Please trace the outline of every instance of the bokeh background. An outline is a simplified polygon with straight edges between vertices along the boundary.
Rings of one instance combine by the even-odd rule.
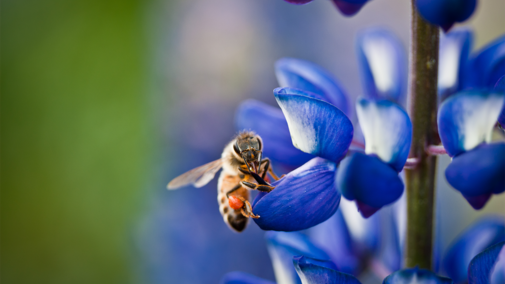
[[[111,0],[107,1],[89,0],[5,0],[0,3],[1,115],[0,278],[3,283],[217,283],[224,273],[235,269],[273,280],[273,273],[264,242],[263,233],[253,222],[243,234],[232,233],[222,221],[216,200],[216,181],[201,189],[190,188],[169,192],[164,188],[170,179],[187,170],[218,158],[224,145],[236,134],[233,118],[235,109],[243,99],[253,98],[275,105],[272,89],[277,87],[273,67],[277,59],[287,56],[310,60],[329,70],[340,80],[352,101],[362,94],[354,46],[355,34],[363,28],[377,25],[389,28],[400,37],[407,49],[409,37],[409,0],[373,0],[354,18],[345,18],[337,12],[330,1],[318,0],[304,6],[292,6],[280,0]],[[458,193],[449,187],[441,174],[449,160],[445,157],[440,159],[437,197],[442,211],[440,222],[442,246],[446,247],[460,231],[478,217],[492,212],[505,216],[505,195],[494,196],[484,210],[475,213]],[[505,32],[505,2],[501,0],[483,0],[467,24],[476,30],[474,49],[479,48]]]

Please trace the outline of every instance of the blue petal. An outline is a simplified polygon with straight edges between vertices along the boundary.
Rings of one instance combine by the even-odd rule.
[[[381,223],[381,249],[379,253],[376,257],[384,267],[391,272],[398,270],[403,267],[402,266],[403,259],[400,245],[399,236],[397,233],[397,227],[395,221],[395,217],[392,209],[386,209],[381,211],[382,216]]]
[[[384,279],[383,284],[452,284],[453,282],[452,280],[444,277],[441,277],[430,271],[425,269],[419,269],[416,267],[411,269],[404,269],[393,273]]]
[[[497,120],[505,100],[505,94],[495,93],[469,92],[462,92],[452,96],[443,102],[440,107],[438,113],[438,127],[441,140],[448,154],[452,157],[474,148],[483,142],[490,142],[493,128]]]
[[[318,284],[322,283],[329,284],[362,284],[354,276],[344,273],[337,271],[336,265],[329,261],[323,261],[311,258],[304,256],[293,257],[293,263],[295,267],[297,272],[301,279],[303,284]]]
[[[336,165],[332,162],[321,158],[315,158],[291,172],[284,177],[272,184],[276,188],[268,193],[259,193],[253,203],[253,212],[261,217],[254,220],[259,227],[264,230],[287,231],[296,231],[306,229],[316,225],[330,218],[337,210],[340,200],[341,194],[334,185]]]
[[[493,216],[481,219],[467,229],[451,244],[443,261],[443,267],[447,274],[451,278],[457,283],[465,281],[467,277],[468,266],[475,255],[494,244],[505,240],[505,220],[500,216]]]
[[[314,227],[309,230],[309,236],[314,243],[325,250],[329,255],[340,271],[347,273],[354,274],[359,266],[359,255],[355,255],[355,249],[360,248],[353,244],[353,240],[343,217],[341,210],[339,209],[333,216],[324,222]],[[340,201],[343,202],[344,198]]]
[[[339,166],[337,171],[336,178],[337,188],[341,190],[345,198],[349,200],[357,200],[358,206],[362,203],[377,210],[384,206],[395,202],[402,194],[404,187],[403,183],[395,170],[383,162],[378,158],[374,156],[369,156],[359,152],[355,152],[344,159]],[[367,219],[367,212],[361,211],[362,215]]]
[[[299,59],[291,58],[282,58],[276,62],[275,67],[277,79],[280,87],[291,87],[315,93],[323,97],[325,101],[329,102],[348,115],[350,115],[349,110],[350,110],[347,98],[345,93],[339,82],[327,71],[321,67],[311,62]]]
[[[248,273],[235,271],[237,272],[230,272],[226,274],[223,278],[220,283],[223,284],[275,284],[274,282],[257,277]]]
[[[444,99],[462,89],[464,81],[465,72],[467,69],[468,59],[473,40],[473,34],[471,30],[467,28],[462,28],[449,32],[446,36],[441,38],[440,42],[439,61],[438,84],[438,96]]]
[[[499,79],[505,74],[505,35],[503,35],[480,50],[472,60],[468,66],[469,70],[467,72],[466,82],[465,86],[470,87],[489,90],[494,88]]]
[[[476,0],[417,0],[416,3],[418,10],[422,17],[431,23],[442,27],[447,32],[455,22],[462,22],[469,18],[473,13],[476,7]]]
[[[412,125],[408,114],[398,105],[390,101],[386,100],[373,101],[364,99],[359,99],[357,106],[357,112],[358,118],[365,140],[365,152],[368,154],[375,154],[385,162],[392,166],[396,171],[400,172],[403,168],[408,157],[412,138]]]
[[[505,188],[505,143],[483,144],[454,158],[445,171],[445,175],[447,180],[454,188],[462,193],[466,197],[489,196],[494,193],[497,194],[503,192]],[[485,204],[472,204],[475,209],[481,209]]]
[[[359,34],[357,41],[357,51],[365,94],[368,98],[379,99],[388,99],[402,104],[406,93],[407,73],[407,59],[404,47],[398,37],[388,30],[377,28],[369,28]]]
[[[314,157],[295,148],[292,144],[287,123],[280,109],[255,100],[246,100],[240,104],[237,110],[235,118],[238,130],[251,130],[258,134],[263,139],[263,156],[271,159],[275,162],[279,162],[291,166],[297,167],[305,163]]]
[[[334,3],[343,15],[348,16],[352,16],[359,12],[360,9],[365,5],[368,0],[333,0]]]
[[[473,258],[468,268],[468,284],[494,284],[505,283],[502,281],[500,281],[501,273],[503,273],[505,266],[505,242],[500,242],[488,248]]]
[[[304,255],[320,259],[329,259],[329,256],[322,250],[310,242],[310,241],[304,234],[293,232],[289,233],[281,232],[267,232],[266,234],[268,250],[271,258],[274,269],[276,279],[278,283],[301,283],[293,265],[293,257],[299,255]]]
[[[345,155],[352,141],[353,135],[353,127],[351,122],[344,113],[332,105],[323,101],[306,96],[284,93],[285,89],[277,88],[274,92],[276,99],[286,118],[294,147],[308,153],[336,162],[340,161]]]

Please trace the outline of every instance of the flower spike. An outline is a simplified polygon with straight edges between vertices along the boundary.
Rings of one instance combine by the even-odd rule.
[[[343,273],[338,271],[336,265],[330,261],[320,260],[304,256],[297,256],[293,258],[293,263],[297,272],[300,277],[302,284],[317,284],[321,283],[334,284],[362,284],[355,277],[349,274]]]
[[[287,121],[293,144],[297,148],[307,153],[315,155],[336,162],[340,161],[345,155],[353,139],[353,127],[351,122],[344,113],[334,106],[326,102],[308,96],[304,96],[296,94],[286,94],[286,88],[276,88],[274,92],[275,97],[285,116]]]
[[[253,212],[261,217],[254,220],[259,227],[264,230],[287,231],[298,231],[312,227],[330,218],[337,211],[341,196],[334,183],[336,166],[333,162],[320,158],[315,158],[291,172],[281,179],[273,183],[276,189],[268,193],[260,192],[253,203]]]
[[[407,75],[408,74],[406,65],[407,59],[405,49],[398,37],[388,30],[379,28],[369,28],[362,32],[357,39],[357,50],[358,58],[360,62],[361,76],[366,96],[373,99],[388,99],[402,104],[406,93]]]

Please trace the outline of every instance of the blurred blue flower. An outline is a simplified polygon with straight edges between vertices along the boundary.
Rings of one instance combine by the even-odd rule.
[[[490,247],[473,258],[468,268],[468,284],[496,284],[505,283],[505,242],[500,242]]]
[[[321,283],[336,284],[361,284],[361,282],[359,281],[352,275],[340,272],[334,263],[330,261],[326,261],[320,260],[315,259],[304,256],[298,256],[293,258],[293,263],[295,267],[297,272],[301,279],[303,284],[317,284]]]
[[[480,209],[484,206],[492,194],[499,194],[505,190],[505,159],[495,159],[505,156],[505,142],[490,143],[492,132],[505,101],[505,94],[475,91],[468,91],[459,93],[450,97],[441,104],[438,113],[438,127],[441,140],[447,152],[453,159],[451,163],[447,168],[445,174],[447,181],[464,196],[473,208]]]
[[[477,4],[477,0],[417,0],[416,5],[420,14],[424,19],[433,24],[441,27],[446,32],[457,22],[462,22],[468,19],[473,13]]]
[[[348,16],[352,16],[356,14],[369,0],[332,0],[335,5],[340,11],[343,15]],[[314,0],[283,0],[285,1],[292,4],[299,5],[306,4],[313,1]]]
[[[480,252],[499,242],[505,241],[505,219],[500,216],[489,216],[479,220],[468,228],[456,238],[450,246],[443,260],[443,268],[449,277],[454,280],[455,283],[464,283],[467,279],[468,267],[473,258]],[[481,282],[485,284],[489,282]]]
[[[469,53],[472,48],[473,34],[470,28],[459,28],[450,32],[441,38],[440,46],[439,59],[438,94],[442,101],[450,96],[462,91],[469,90],[491,92],[489,91],[501,92],[505,92],[505,80],[500,83],[500,79],[505,76],[505,36],[501,36],[471,55]]]
[[[420,269],[416,267],[411,269],[406,269],[395,272],[384,279],[383,284],[452,284],[453,282],[452,280],[447,278],[441,277],[430,271],[425,269]]]

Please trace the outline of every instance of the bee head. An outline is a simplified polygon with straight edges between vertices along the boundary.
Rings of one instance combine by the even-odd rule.
[[[243,134],[239,135],[234,146],[234,150],[241,156],[251,172],[253,171],[258,174],[259,167],[262,157],[262,142],[259,136],[248,133]]]

